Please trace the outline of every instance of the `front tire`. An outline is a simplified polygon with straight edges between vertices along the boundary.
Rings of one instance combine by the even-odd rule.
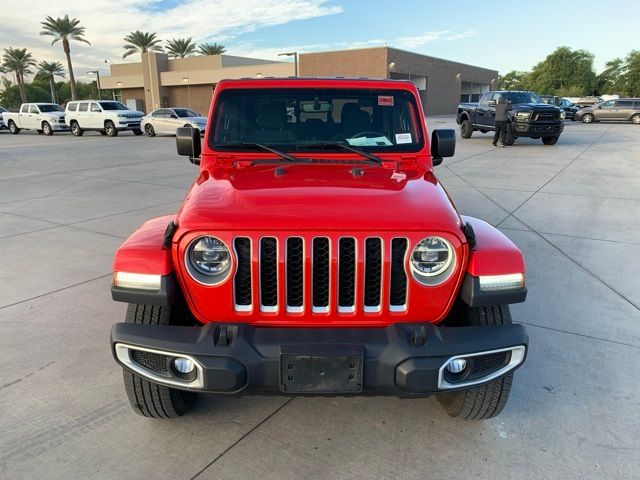
[[[151,418],[173,418],[184,415],[191,409],[197,397],[195,393],[175,389],[151,382],[128,370],[123,368],[123,377],[125,390],[130,403],[135,412],[143,416]],[[173,324],[170,306],[157,306],[151,305],[129,304],[124,322],[132,323],[164,325]]]
[[[42,125],[42,131],[45,135],[50,136],[54,134],[53,130],[51,126],[48,122],[43,122]]]
[[[554,136],[550,137],[542,137],[542,141],[544,145],[554,145],[558,142],[559,138],[559,136]]]
[[[17,127],[17,126],[13,120],[9,121],[8,127],[11,134],[15,134],[14,135],[19,133],[21,129]]]
[[[630,118],[631,123],[638,125],[640,125],[640,114],[635,114]]]
[[[473,127],[471,122],[467,119],[466,119],[461,123],[460,130],[460,134],[462,138],[467,139],[471,138],[471,137],[473,133]]]
[[[505,138],[504,145],[508,146],[512,146],[515,142],[517,137],[514,135],[512,127],[510,123],[508,123],[506,129],[506,133]]]
[[[582,120],[583,123],[592,123],[594,120],[594,115],[589,113],[587,113],[583,115],[581,120]]]
[[[154,137],[156,134],[153,126],[149,123],[147,124],[146,124],[144,128],[145,134],[149,137]]]
[[[478,420],[491,418],[499,415],[507,403],[513,379],[513,371],[496,380],[480,386],[461,391],[443,393],[438,395],[437,399],[449,416],[463,418],[467,420]],[[512,323],[509,307],[505,306],[479,307],[466,307],[466,325],[473,326],[499,325]]]
[[[105,131],[106,135],[110,137],[114,137],[118,135],[118,131],[115,126],[113,122],[109,121],[108,121],[106,122],[105,123]]]
[[[84,132],[80,126],[79,126],[78,122],[75,121],[71,123],[71,131],[73,135],[78,137],[82,136]]]

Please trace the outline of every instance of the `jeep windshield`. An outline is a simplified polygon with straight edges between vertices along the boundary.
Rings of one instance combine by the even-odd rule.
[[[511,104],[523,104],[540,103],[544,103],[542,99],[537,95],[533,93],[527,92],[507,92],[502,94]]]
[[[101,106],[103,110],[129,110],[126,106],[119,102],[115,101],[102,101],[98,103],[101,105]]]
[[[270,146],[282,151],[322,151],[332,152],[349,150],[337,148],[337,143],[363,151],[388,152],[417,152],[423,147],[421,128],[415,97],[409,92],[400,90],[291,88],[271,89],[235,89],[223,90],[217,98],[213,122],[214,127],[210,132],[209,145],[216,150],[226,150],[225,145],[247,144],[257,144]]]

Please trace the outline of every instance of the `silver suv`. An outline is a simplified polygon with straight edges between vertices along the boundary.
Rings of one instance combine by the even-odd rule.
[[[580,120],[585,123],[591,123],[595,121],[625,121],[640,125],[640,99],[636,98],[625,98],[614,100],[608,100],[589,107],[581,108],[575,115],[575,120]]]

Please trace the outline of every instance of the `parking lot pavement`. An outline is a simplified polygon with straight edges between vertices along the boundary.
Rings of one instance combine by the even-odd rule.
[[[510,401],[500,417],[484,422],[468,422],[447,418],[434,399],[245,397],[238,399],[204,397],[192,414],[172,421],[147,420],[132,413],[125,398],[119,369],[113,362],[107,341],[111,324],[124,318],[125,305],[111,302],[109,288],[113,252],[132,229],[150,217],[175,211],[197,169],[187,161],[176,156],[173,138],[142,138],[124,134],[114,139],[88,134],[79,139],[65,133],[47,137],[26,133],[15,136],[0,132],[0,453],[0,478],[126,478],[143,477],[223,479],[366,478],[418,479],[429,478],[575,478],[604,479],[640,478],[640,382],[636,381],[640,365],[640,258],[637,254],[640,232],[640,130],[634,125],[568,123],[557,146],[543,146],[539,140],[520,140],[511,148],[493,149],[489,135],[476,134],[469,140],[458,139],[457,154],[435,170],[462,212],[483,218],[498,226],[523,250],[527,262],[529,295],[526,303],[512,306],[513,319],[528,325],[531,347],[527,363],[517,372]],[[452,118],[430,118],[430,128],[454,127]]]

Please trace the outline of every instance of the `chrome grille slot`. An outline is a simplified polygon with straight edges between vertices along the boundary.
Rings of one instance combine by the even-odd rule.
[[[364,260],[365,264],[364,283],[364,312],[376,312],[381,310],[381,297],[382,265],[383,261],[382,254],[382,240],[379,238],[366,238],[365,243]]]
[[[325,313],[329,311],[330,266],[330,252],[329,239],[325,237],[317,237],[313,239],[312,250],[312,310],[316,313]]]
[[[355,311],[356,258],[356,247],[354,238],[339,238],[338,258],[338,311],[343,313]]]
[[[391,264],[390,287],[390,292],[389,303],[391,311],[402,311],[406,310],[407,296],[407,278],[404,265],[404,262],[408,244],[407,239],[401,238],[393,238],[391,244]]]
[[[260,240],[260,252],[259,256],[260,270],[260,307],[263,312],[273,312],[277,311],[278,301],[278,263],[277,240],[272,237],[265,237]]]
[[[289,237],[286,241],[286,307],[288,312],[298,313],[303,311],[304,293],[304,254],[303,239],[299,237]]]
[[[234,239],[234,245],[235,253],[237,258],[238,264],[234,279],[234,285],[235,309],[238,311],[250,311],[252,304],[252,289],[251,266],[251,240],[246,237],[238,237]]]

